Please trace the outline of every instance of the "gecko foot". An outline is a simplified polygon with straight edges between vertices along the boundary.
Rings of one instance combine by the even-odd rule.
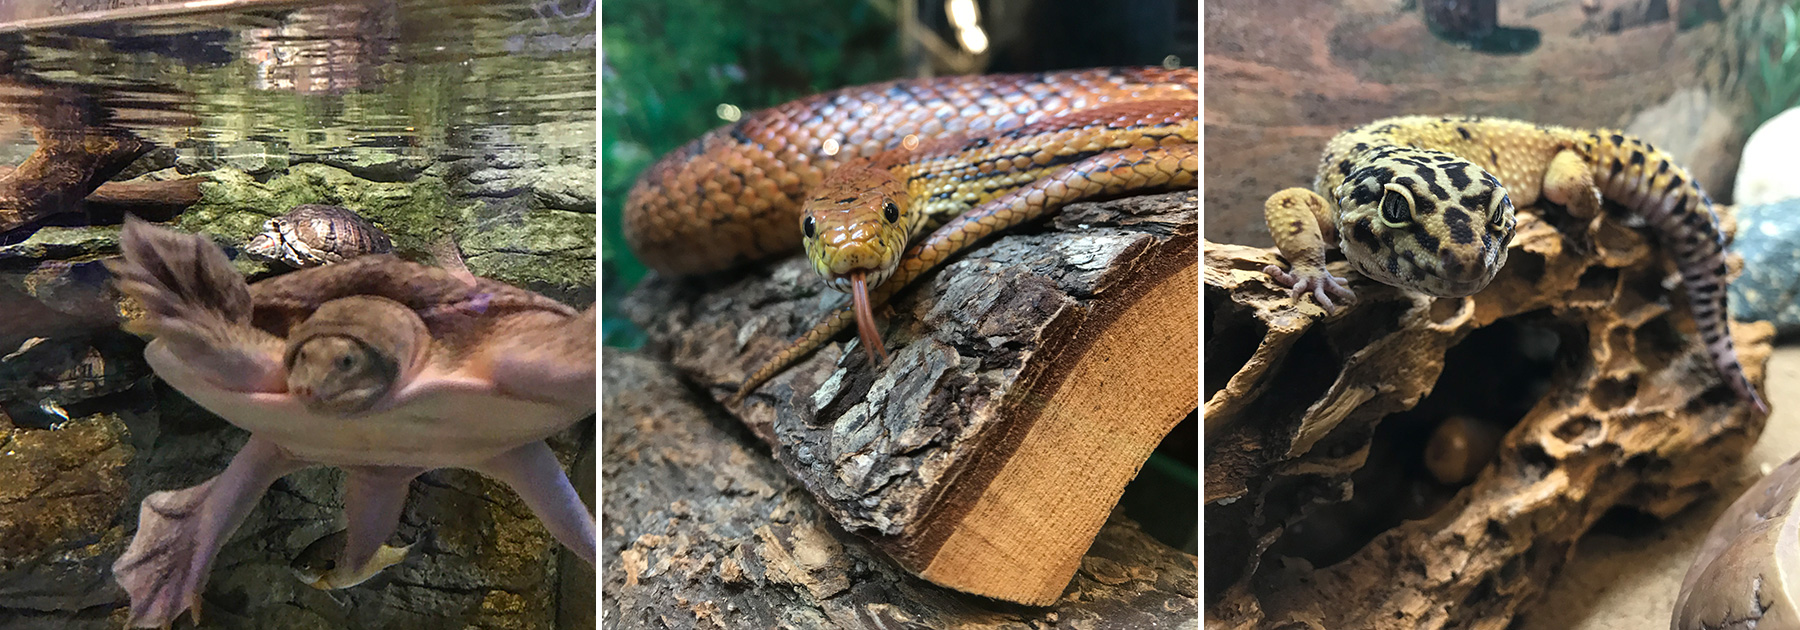
[[[1339,307],[1330,297],[1334,296],[1346,301],[1354,299],[1354,294],[1348,287],[1346,278],[1334,276],[1323,268],[1308,268],[1297,266],[1291,271],[1281,269],[1278,265],[1267,265],[1264,270],[1275,282],[1291,289],[1290,296],[1298,300],[1309,292],[1325,310],[1329,314],[1335,314]]]

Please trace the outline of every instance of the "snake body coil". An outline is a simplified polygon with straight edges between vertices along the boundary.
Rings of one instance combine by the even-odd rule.
[[[793,252],[801,247],[800,209],[808,191],[818,185],[829,171],[854,158],[874,155],[915,142],[982,134],[1024,126],[1058,114],[1125,102],[1198,99],[1198,74],[1193,68],[1164,69],[1151,67],[902,80],[836,90],[748,114],[735,123],[711,131],[663,157],[642,174],[629,193],[623,216],[624,236],[635,254],[646,266],[667,274],[686,275],[725,270],[737,264]]]
[[[1197,76],[1192,69],[1133,68],[1023,75],[998,75],[902,81],[839,90],[754,113],[735,124],[712,131],[655,163],[630,191],[624,218],[627,241],[648,266],[673,275],[704,273],[790,251],[802,243],[828,285],[851,293],[852,301],[769,360],[743,383],[736,400],[855,322],[872,363],[886,357],[871,309],[926,271],[991,234],[1083,198],[1193,186],[1198,172]],[[941,225],[926,238],[916,239],[927,227]]]

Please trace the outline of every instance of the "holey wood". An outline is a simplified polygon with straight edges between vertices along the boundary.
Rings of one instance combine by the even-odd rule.
[[[936,584],[1001,600],[1044,606],[1060,598],[1126,486],[1169,430],[1196,411],[1198,347],[1198,194],[1187,191],[1071,205],[1050,219],[1006,233],[928,275],[878,312],[892,359],[877,369],[848,335],[776,377],[731,412],[748,425],[844,529],[872,540],[902,567]],[[679,280],[654,277],[629,298],[626,309],[649,332],[651,352],[665,356],[685,377],[723,402],[753,369],[844,300],[841,293],[824,288],[803,259],[791,259],[736,275]]]
[[[1583,221],[1534,206],[1521,209],[1507,263],[1485,290],[1465,298],[1433,298],[1355,277],[1342,261],[1330,263],[1334,274],[1351,277],[1358,301],[1330,318],[1311,299],[1297,303],[1262,270],[1279,259],[1272,249],[1205,243],[1206,377],[1204,501],[1207,627],[1227,628],[1504,628],[1548,588],[1585,533],[1609,512],[1666,517],[1701,499],[1754,442],[1767,419],[1735,396],[1713,367],[1676,283],[1670,255],[1613,211]],[[1433,487],[1426,471],[1434,456],[1423,437],[1436,425],[1461,426],[1466,416],[1501,423],[1505,431],[1489,461],[1470,479]],[[1761,322],[1730,326],[1747,377],[1761,385],[1774,328]],[[1556,348],[1526,362],[1524,336],[1493,341],[1506,330],[1549,331]],[[1726,209],[1721,229],[1734,233],[1734,216]],[[1322,539],[1332,539],[1335,551],[1320,552]]]

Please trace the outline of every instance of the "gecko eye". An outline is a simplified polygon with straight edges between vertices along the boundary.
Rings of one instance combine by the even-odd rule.
[[[883,212],[883,216],[888,223],[893,223],[898,221],[900,217],[898,206],[890,201],[884,205]]]
[[[803,220],[803,233],[806,238],[811,238],[815,236],[816,232],[816,227],[814,218],[808,214]]]
[[[1503,225],[1505,221],[1514,211],[1513,205],[1510,200],[1509,195],[1502,194],[1496,196],[1494,200],[1491,204],[1490,215],[1490,220],[1492,224],[1496,226]]]
[[[1380,218],[1385,225],[1392,228],[1401,228],[1411,223],[1413,210],[1413,201],[1410,191],[1400,184],[1389,183],[1384,186],[1387,192],[1383,195],[1380,205]]]

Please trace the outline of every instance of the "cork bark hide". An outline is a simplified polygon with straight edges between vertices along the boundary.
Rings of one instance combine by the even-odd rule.
[[[1605,514],[1666,517],[1704,496],[1756,440],[1766,419],[1740,403],[1716,374],[1697,335],[1666,251],[1612,212],[1580,224],[1549,210],[1523,209],[1507,265],[1489,288],[1469,298],[1435,299],[1398,290],[1355,276],[1341,260],[1330,264],[1337,275],[1351,277],[1358,301],[1330,319],[1311,299],[1297,304],[1261,270],[1279,259],[1273,250],[1209,243],[1203,246],[1206,374],[1204,501],[1207,628],[1503,628],[1546,587],[1575,551],[1577,540]],[[1472,420],[1500,428],[1497,451],[1471,454],[1425,446],[1432,431],[1458,431]],[[1762,383],[1774,328],[1762,322],[1733,325],[1733,338],[1752,383]],[[1464,454],[1486,463],[1467,485],[1444,484],[1429,475],[1430,466]],[[1726,233],[1735,229],[1729,209],[1723,209]]]
[[[1021,227],[960,256],[900,294],[890,308],[877,310],[892,361],[874,370],[860,349],[834,343],[764,385],[734,413],[773,448],[775,456],[846,530],[868,537],[907,569],[939,585],[1007,601],[1043,606],[1061,597],[1120,494],[1162,438],[1198,406],[1197,194],[1190,191],[1073,205],[1047,221]],[[793,259],[724,278],[649,281],[629,299],[628,312],[649,332],[651,352],[666,356],[685,377],[722,401],[762,362],[845,300],[824,286],[803,259]]]

